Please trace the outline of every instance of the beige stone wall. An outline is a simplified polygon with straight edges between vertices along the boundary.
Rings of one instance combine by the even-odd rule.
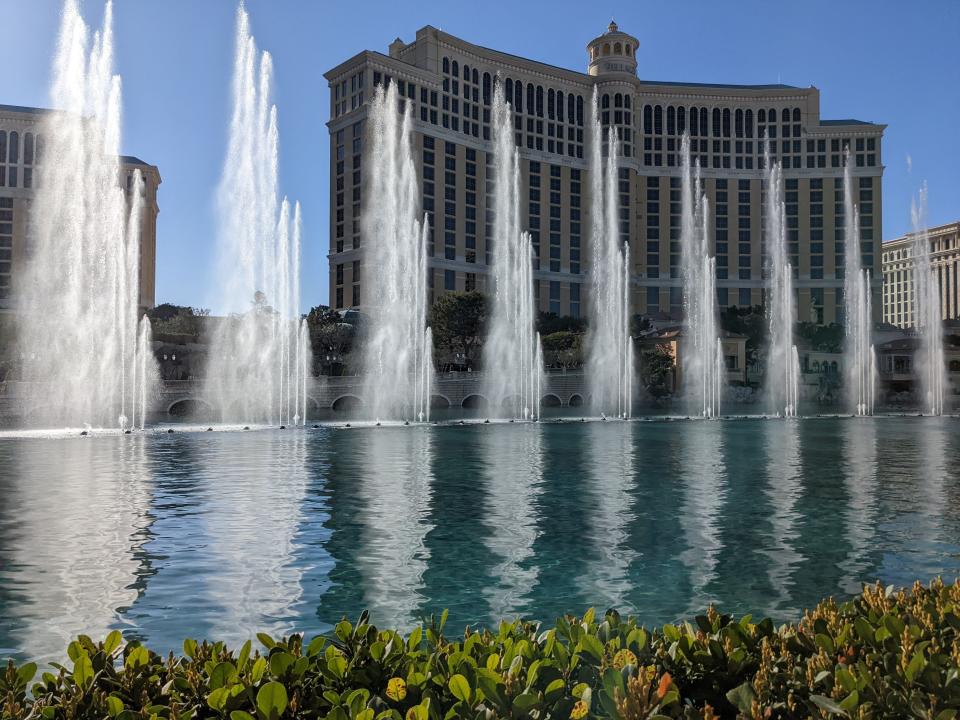
[[[914,236],[910,234],[885,243],[882,247],[883,289],[883,321],[903,327],[912,327],[915,323],[913,300],[914,285],[913,278],[913,252]],[[931,262],[940,291],[941,315],[944,319],[960,319],[960,223],[953,223],[929,229],[928,235]]]

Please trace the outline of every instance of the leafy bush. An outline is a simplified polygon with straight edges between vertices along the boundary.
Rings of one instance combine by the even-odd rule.
[[[280,640],[258,635],[265,651],[254,650],[249,641],[235,654],[219,643],[184,641],[184,657],[161,657],[134,641],[124,646],[118,631],[99,644],[82,635],[67,648],[72,667],[57,666],[32,685],[37,665],[9,666],[0,678],[0,714],[4,718],[229,718],[235,720],[294,718],[441,720],[448,718],[615,718],[623,720],[646,718],[922,718],[952,720],[960,707],[960,581],[951,586],[935,580],[928,588],[917,584],[909,592],[867,586],[861,595],[843,604],[827,599],[795,624],[775,628],[771,620],[734,619],[711,608],[693,622],[649,630],[613,612],[561,618],[550,628],[527,622],[502,622],[497,630],[467,631],[459,639],[444,636],[446,614],[405,636],[373,627],[363,613],[355,626],[343,620],[329,637],[317,637],[305,645],[300,635]]]

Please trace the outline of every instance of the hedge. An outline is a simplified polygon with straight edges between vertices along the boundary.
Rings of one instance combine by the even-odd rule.
[[[374,627],[364,612],[355,625],[342,620],[330,635],[306,641],[299,635],[278,639],[259,634],[260,651],[249,641],[234,653],[219,642],[185,640],[182,656],[162,656],[114,631],[101,643],[82,635],[68,646],[69,663],[38,675],[37,664],[9,665],[0,675],[0,710],[3,718],[137,718],[263,720],[286,718],[328,718],[336,720],[443,720],[447,718],[522,718],[638,720],[642,718],[916,718],[952,720],[960,707],[960,580],[949,586],[938,579],[926,587],[918,583],[910,591],[867,585],[859,596],[844,602],[825,600],[796,623],[776,627],[769,619],[733,618],[711,608],[691,621],[650,630],[615,612],[561,618],[551,627],[524,621],[502,622],[496,630],[467,629],[459,638],[445,635],[446,613],[430,619],[407,635]]]

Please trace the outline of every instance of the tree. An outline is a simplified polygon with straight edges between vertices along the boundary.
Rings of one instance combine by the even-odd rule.
[[[348,364],[348,357],[353,349],[356,333],[355,326],[345,322],[339,313],[326,306],[315,306],[309,311],[306,317],[314,363],[314,369],[317,374],[334,375],[343,374]]]
[[[435,348],[453,355],[452,364],[459,366],[471,367],[481,346],[487,311],[486,298],[480,291],[444,293],[432,305],[430,321]]]
[[[196,338],[203,334],[203,319],[210,315],[208,309],[183,306],[167,303],[163,303],[146,311],[146,316],[150,319],[153,331],[156,335],[187,335]]]
[[[740,307],[730,306],[721,312],[721,326],[723,330],[746,336],[746,351],[748,363],[757,361],[761,350],[767,342],[768,330],[768,321],[762,307],[758,305],[753,307]]]
[[[800,322],[797,331],[798,336],[813,350],[822,352],[837,353],[841,352],[844,340],[845,329],[841,324],[835,323],[825,325],[809,322]]]
[[[663,347],[659,345],[642,349],[639,355],[639,371],[640,381],[651,396],[658,399],[669,395],[671,391],[671,382],[674,366],[674,360],[670,353]]]
[[[542,311],[538,314],[536,328],[542,337],[551,334],[564,331],[581,334],[587,329],[587,321],[582,318],[577,318],[570,316],[559,316],[555,313]]]
[[[582,345],[583,335],[569,331],[559,331],[541,337],[541,341],[545,358],[545,362],[548,367],[569,368],[579,367],[583,365]]]

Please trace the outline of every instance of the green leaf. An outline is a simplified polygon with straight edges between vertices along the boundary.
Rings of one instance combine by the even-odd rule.
[[[108,634],[104,642],[104,650],[107,655],[111,655],[122,643],[122,633],[116,630],[114,630]]]
[[[149,663],[149,652],[144,646],[137,646],[130,650],[125,661],[125,667],[133,669],[150,664]]]
[[[455,674],[449,678],[448,686],[452,694],[459,700],[469,703],[471,695],[471,689],[469,683],[463,675],[459,674]]]
[[[183,641],[183,651],[186,656],[191,658],[195,657],[198,644],[195,640],[188,638]]]
[[[312,639],[307,648],[306,653],[307,657],[313,657],[321,652],[326,644],[327,640],[326,636],[317,636]]]
[[[530,693],[526,693],[517,696],[513,701],[512,708],[522,716],[529,717],[531,711],[539,704],[539,698],[535,695]]]
[[[598,663],[602,661],[604,652],[603,647],[599,640],[594,635],[584,634],[580,639],[579,645],[582,651],[584,651],[594,659]]]
[[[72,676],[76,684],[85,690],[92,683],[94,676],[92,661],[87,653],[81,650],[76,659]]]
[[[256,637],[268,650],[273,649],[276,645],[276,643],[271,636],[265,633],[257,633]]]
[[[905,672],[907,679],[911,682],[913,682],[917,675],[923,670],[926,665],[926,661],[921,650],[917,650],[913,655],[907,667]]]
[[[412,652],[418,650],[421,644],[423,631],[422,627],[418,626],[411,632],[407,642],[407,649]]]
[[[267,662],[265,658],[261,657],[255,661],[251,670],[251,675],[255,684],[260,682],[267,668]]]
[[[551,703],[556,701],[563,695],[565,688],[565,681],[561,678],[557,678],[548,684],[544,692],[544,698],[546,702]]]
[[[839,705],[845,711],[849,713],[854,711],[859,705],[859,694],[857,690],[853,690]]]
[[[844,717],[848,717],[848,713],[838,704],[833,699],[820,695],[812,694],[809,699],[816,704],[821,709],[831,715],[839,715]]]
[[[272,675],[279,678],[285,675],[290,667],[297,661],[291,654],[284,652],[272,654],[269,659],[269,665]]]
[[[18,680],[23,684],[27,684],[33,679],[36,674],[38,667],[36,663],[30,662],[18,668],[17,673]]]
[[[236,669],[232,663],[228,662],[220,662],[214,669],[210,676],[209,683],[210,689],[216,689],[224,686],[233,681],[236,674]]]
[[[951,709],[944,709],[936,716],[936,720],[955,720],[957,714],[957,710]]]
[[[849,693],[854,691],[857,687],[857,683],[852,673],[848,669],[841,667],[836,672],[836,678],[838,682],[845,691]]]
[[[251,653],[252,646],[249,638],[243,645],[240,651],[237,664],[237,669],[242,670],[245,668]]]
[[[726,698],[741,712],[749,716],[752,711],[752,703],[755,698],[755,693],[749,681],[742,684],[726,693]]]
[[[106,697],[107,710],[110,717],[115,718],[124,710],[124,704],[118,697],[111,695]]]
[[[833,640],[827,634],[817,634],[815,637],[815,641],[817,645],[831,655],[835,654],[835,648]]]
[[[251,714],[245,711],[241,710],[235,710],[230,713],[231,720],[256,720]]]
[[[261,687],[257,695],[256,700],[257,708],[266,718],[272,718],[281,716],[287,707],[288,699],[287,692],[284,686],[278,682],[270,682]]]

